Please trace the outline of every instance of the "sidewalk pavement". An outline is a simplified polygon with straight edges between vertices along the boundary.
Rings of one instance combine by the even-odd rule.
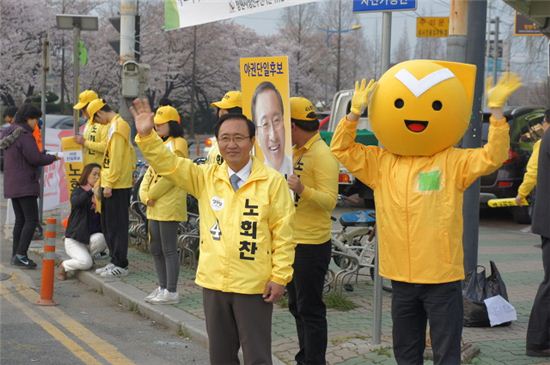
[[[480,230],[479,249],[479,263],[489,269],[489,260],[495,261],[507,286],[509,300],[517,310],[518,320],[508,327],[486,328],[464,328],[463,342],[476,344],[480,349],[480,354],[472,360],[471,364],[511,364],[515,365],[530,364],[550,364],[550,359],[526,357],[525,352],[525,338],[529,314],[537,288],[543,277],[541,253],[539,237],[532,234],[498,228],[481,226]],[[202,290],[193,283],[194,271],[186,266],[181,267],[178,289],[182,300],[176,305],[150,305],[142,299],[158,285],[151,255],[130,247],[128,257],[130,264],[128,276],[120,279],[108,280],[101,278],[92,271],[78,273],[77,278],[107,296],[124,305],[128,308],[154,320],[185,336],[189,336],[206,345],[207,341],[202,303]],[[382,346],[372,346],[373,282],[368,279],[354,286],[354,292],[342,291],[344,295],[356,304],[357,308],[348,311],[328,310],[329,337],[327,359],[329,365],[376,364],[395,364],[391,344],[391,321],[390,310],[391,294],[384,291],[382,327]],[[275,305],[273,316],[273,351],[275,364],[294,364],[293,357],[298,350],[295,323],[287,308]],[[57,253],[64,256],[62,239],[57,239]],[[105,260],[97,262],[100,266],[109,262]]]

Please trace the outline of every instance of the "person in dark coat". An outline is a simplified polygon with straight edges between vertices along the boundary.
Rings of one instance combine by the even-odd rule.
[[[546,129],[541,142],[539,153],[535,201],[536,201],[532,221],[532,232],[541,236],[542,244],[542,257],[544,273],[544,278],[537,291],[531,312],[527,331],[526,352],[527,356],[542,357],[550,357],[550,172],[550,134],[549,129]],[[545,123],[550,123],[550,108],[545,113]]]
[[[4,130],[0,142],[0,149],[4,150],[4,195],[6,199],[11,199],[15,216],[15,223],[13,231],[13,243],[11,264],[17,266],[31,270],[37,266],[26,254],[36,227],[39,223],[38,218],[38,209],[37,200],[40,194],[40,171],[39,167],[51,164],[59,158],[55,156],[46,154],[40,152],[33,137],[33,130],[42,114],[39,109],[29,104],[24,104],[17,111],[14,123]]]
[[[92,267],[93,261],[92,256],[105,250],[107,246],[104,235],[101,231],[100,215],[96,210],[93,188],[99,179],[100,173],[100,165],[94,163],[90,163],[85,166],[79,180],[79,185],[73,191],[71,195],[71,210],[65,235],[65,251],[70,258],[60,263],[57,278],[65,281],[67,272],[78,270],[87,270]]]

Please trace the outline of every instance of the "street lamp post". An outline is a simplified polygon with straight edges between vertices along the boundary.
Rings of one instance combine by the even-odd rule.
[[[80,86],[79,83],[80,62],[79,51],[80,34],[81,30],[96,31],[98,30],[98,17],[82,15],[58,14],[56,16],[57,28],[65,30],[73,30],[73,101],[78,100]],[[73,110],[74,130],[75,135],[78,135],[79,121],[79,110]]]

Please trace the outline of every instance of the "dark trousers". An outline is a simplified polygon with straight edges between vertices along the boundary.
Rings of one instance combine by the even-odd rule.
[[[460,281],[440,284],[413,284],[396,281],[392,281],[392,309],[393,331],[393,349],[396,360],[399,365],[410,365],[423,364],[423,354],[425,349],[426,325],[429,320],[431,338],[435,365],[459,365],[461,354],[461,340],[463,321],[463,305]]]
[[[12,256],[17,254],[26,256],[29,247],[34,234],[35,230],[39,223],[39,218],[37,201],[37,197],[33,196],[26,196],[28,197],[13,198],[12,203],[15,216],[15,222],[13,230],[13,235]]]
[[[149,220],[150,244],[150,251],[153,257],[158,279],[159,286],[166,289],[171,292],[176,292],[180,264],[177,249],[177,232],[179,223],[174,221],[165,221]]]
[[[112,196],[109,198],[102,197],[101,218],[101,223],[102,231],[105,237],[111,256],[111,263],[119,267],[124,268],[128,268],[128,262],[127,258],[128,246],[129,212],[129,208],[131,188],[125,189],[112,189]]]
[[[272,365],[271,350],[271,331],[273,304],[264,302],[261,294],[250,295],[217,291],[203,288],[203,301],[209,345],[210,364],[215,365],[239,365],[238,348],[242,346],[244,365]]]
[[[541,237],[542,241],[542,257],[544,272],[544,278],[538,289],[533,305],[529,319],[526,345],[527,349],[534,350],[542,350],[550,348],[550,238],[546,237]]]
[[[287,285],[289,310],[295,319],[299,343],[299,351],[295,357],[296,363],[309,365],[318,364],[326,364],[325,356],[327,345],[327,332],[326,309],[323,299],[323,290],[325,277],[331,257],[331,240],[321,244],[297,244],[295,252],[295,260],[293,266],[294,272],[292,281]]]

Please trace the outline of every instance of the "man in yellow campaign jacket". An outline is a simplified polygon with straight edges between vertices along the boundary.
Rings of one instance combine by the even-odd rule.
[[[495,170],[507,159],[509,146],[509,127],[502,113],[502,108],[508,98],[521,84],[516,76],[506,74],[488,94],[488,103],[491,113],[488,143],[483,148],[461,149],[453,146],[460,140],[468,125],[472,108],[476,69],[473,65],[431,60],[413,60],[398,64],[388,70],[378,82],[356,84],[350,113],[340,121],[331,144],[331,151],[356,177],[373,189],[376,202],[380,268],[380,275],[392,280],[392,309],[394,354],[398,364],[422,364],[425,344],[426,323],[429,319],[435,365],[460,365],[460,346],[463,317],[461,282],[464,278],[462,234],[462,209],[463,193],[476,179]],[[361,145],[355,142],[357,122],[367,106],[372,129],[383,147]]]
[[[225,93],[222,99],[216,102],[212,102],[210,105],[216,108],[216,116],[218,119],[222,116],[229,113],[238,114],[242,114],[242,96],[241,91],[236,90],[232,90]],[[223,164],[223,159],[220,153],[218,143],[214,142],[208,154],[207,158],[207,162],[212,163]]]
[[[95,271],[103,277],[119,277],[128,275],[128,267],[127,252],[128,248],[129,208],[131,189],[133,182],[133,172],[135,168],[136,158],[135,152],[130,140],[130,127],[127,122],[122,119],[119,114],[115,113],[103,99],[95,99],[87,106],[87,112],[92,122],[104,125],[108,130],[105,151],[103,159],[100,182],[101,190],[101,221],[102,229],[108,245],[112,261],[104,267]]]
[[[147,205],[147,216],[149,228],[150,250],[153,257],[158,279],[158,287],[146,297],[145,301],[155,304],[174,304],[179,302],[179,296],[177,292],[177,286],[180,264],[177,249],[177,237],[179,222],[187,220],[186,192],[168,179],[160,175],[150,166],[147,171],[140,186],[139,195],[142,202]],[[188,145],[184,138],[179,114],[173,106],[162,106],[157,109],[154,117],[155,129],[158,135],[163,139],[165,147],[176,156],[188,159]]]
[[[187,159],[179,158],[168,152],[156,133],[152,131],[153,121],[147,100],[135,100],[132,110],[138,133],[136,142],[155,171],[196,197],[199,201],[201,242],[199,263],[195,282],[203,288],[203,300],[209,344],[210,360],[212,364],[238,364],[238,349],[242,347],[245,364],[271,364],[271,329],[272,303],[283,295],[285,285],[291,280],[294,255],[294,247],[291,227],[294,209],[286,181],[281,175],[250,155],[254,143],[255,127],[244,115],[230,114],[221,117],[215,129],[215,133],[224,161],[223,165],[209,164],[198,166]]]
[[[516,203],[519,205],[525,205],[527,201],[527,198],[535,187],[537,179],[538,163],[539,156],[540,146],[542,139],[541,137],[533,146],[533,150],[528,162],[522,183],[519,187],[516,199]],[[550,109],[546,110],[542,126],[545,133],[550,126]]]
[[[288,286],[288,307],[296,321],[299,344],[299,352],[294,356],[297,364],[326,364],[327,331],[326,308],[322,298],[325,277],[331,257],[331,213],[336,204],[338,191],[338,179],[339,167],[337,161],[326,144],[321,138],[319,132],[319,122],[313,105],[307,98],[293,96],[290,100],[294,174],[288,177],[288,185],[295,194],[294,240],[297,244],[295,254],[293,279]]]
[[[83,146],[83,164],[84,166],[90,163],[96,163],[100,165],[103,163],[103,157],[107,140],[108,127],[98,123],[93,122],[86,110],[87,107],[90,102],[98,98],[98,94],[92,90],[85,90],[80,93],[78,103],[73,106],[73,109],[82,111],[82,113],[87,119],[84,129],[83,135],[76,135],[75,140],[77,143]]]

